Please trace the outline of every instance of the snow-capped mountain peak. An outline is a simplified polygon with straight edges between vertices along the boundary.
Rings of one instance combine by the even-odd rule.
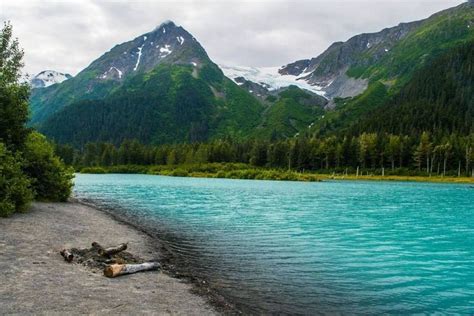
[[[63,73],[52,70],[46,70],[39,73],[30,80],[30,84],[32,88],[42,88],[50,86],[57,83],[60,83],[68,79],[72,78],[72,76],[68,74]]]

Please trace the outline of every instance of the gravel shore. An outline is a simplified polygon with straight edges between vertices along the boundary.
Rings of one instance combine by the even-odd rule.
[[[93,271],[79,264],[67,264],[58,253],[61,249],[71,247],[88,248],[94,240],[104,245],[113,245],[123,242],[128,242],[130,252],[148,260],[159,258],[159,254],[153,245],[151,238],[139,231],[115,220],[108,215],[91,207],[76,203],[34,203],[28,213],[16,214],[9,218],[0,218],[0,273],[1,277],[0,298],[0,314],[133,314],[214,315],[217,311],[202,297],[191,293],[191,285],[179,279],[173,278],[161,272],[147,272],[111,279],[104,277],[100,271]]]

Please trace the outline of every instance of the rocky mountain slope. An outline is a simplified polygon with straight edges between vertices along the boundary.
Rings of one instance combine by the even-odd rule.
[[[176,26],[173,22],[167,21],[148,33],[114,47],[92,63],[71,80],[67,81],[63,84],[33,91],[31,98],[32,124],[44,122],[50,116],[62,108],[77,101],[102,98],[110,94],[112,90],[120,86],[129,78],[137,74],[149,71],[158,65],[163,64],[188,65],[198,69],[210,61],[205,51],[195,38],[180,26]]]
[[[219,67],[210,60],[204,49],[192,35],[172,22],[166,22],[153,30],[130,41],[116,46],[92,63],[75,77],[58,85],[34,90],[31,98],[32,116],[31,124],[36,126],[47,135],[59,142],[81,146],[90,141],[110,141],[119,143],[125,139],[135,138],[145,143],[192,142],[227,136],[234,138],[273,135],[280,137],[291,137],[314,120],[315,113],[320,113],[327,101],[317,94],[294,87],[291,93],[282,93],[289,88],[280,89],[248,82],[252,86],[246,86],[244,82],[232,81],[225,76]],[[266,123],[276,121],[284,113],[282,124]]]
[[[420,68],[429,56],[434,56],[458,43],[474,36],[474,13],[472,1],[450,9],[439,12],[424,20],[408,23],[402,23],[397,26],[384,29],[380,32],[356,35],[345,42],[336,42],[320,55],[314,58],[294,62],[282,67],[278,72],[284,76],[293,75],[308,84],[322,89],[328,98],[339,97],[353,97],[366,90],[370,82],[381,80],[390,85],[394,84],[398,80],[403,83],[415,70]]]
[[[262,137],[267,138],[288,138],[303,134],[324,135],[352,130],[354,126],[370,126],[368,119],[389,105],[408,85],[423,86],[413,81],[417,73],[451,50],[474,41],[474,4],[470,2],[438,13],[422,21],[406,23],[374,33],[357,35],[345,42],[334,43],[321,56],[295,62],[279,68],[259,68],[218,66],[210,60],[204,49],[192,35],[172,22],[163,23],[159,27],[128,42],[115,46],[72,79],[41,89],[34,89],[31,99],[33,117],[32,124],[57,141],[81,146],[90,141],[110,141],[119,144],[122,140],[135,138],[145,143],[195,142],[230,136],[234,138]],[[408,102],[416,111],[428,113],[426,102]],[[431,114],[440,115],[441,106]],[[447,80],[456,81],[458,77],[452,76]]]
[[[39,73],[33,77],[30,81],[30,85],[33,89],[37,88],[41,88],[48,87],[54,84],[59,83],[60,83],[73,77],[70,74],[66,74],[52,70],[46,70]]]

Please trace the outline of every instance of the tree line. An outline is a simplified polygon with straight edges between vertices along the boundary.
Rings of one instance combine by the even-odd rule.
[[[136,140],[125,140],[118,146],[106,142],[88,143],[79,151],[68,145],[57,145],[56,152],[66,163],[80,167],[129,165],[177,165],[203,163],[243,163],[259,167],[330,173],[361,173],[413,175],[441,175],[474,176],[474,134],[463,136],[453,134],[435,138],[426,131],[419,136],[367,133],[356,136],[331,136],[323,138],[303,137],[277,141],[270,141],[258,139],[238,141],[227,138],[204,143],[161,145],[145,145]]]

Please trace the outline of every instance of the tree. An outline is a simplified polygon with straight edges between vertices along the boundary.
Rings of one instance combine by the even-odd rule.
[[[25,173],[31,180],[32,186],[35,192],[35,198],[40,200],[51,201],[66,201],[70,195],[72,188],[73,170],[65,166],[63,162],[58,157],[54,155],[54,148],[47,140],[45,136],[35,132],[29,134],[25,144],[24,155],[24,162],[23,169]]]
[[[70,196],[72,185],[72,171],[65,167],[62,161],[55,155],[53,146],[47,142],[44,136],[25,127],[28,117],[28,103],[29,91],[27,83],[20,83],[23,52],[19,47],[18,39],[12,40],[12,26],[6,22],[0,33],[0,215],[5,216],[17,211],[24,211],[33,197],[44,200],[57,201],[64,201]]]
[[[7,216],[17,211],[25,211],[33,198],[33,192],[31,188],[31,183],[29,178],[22,172],[21,157],[13,155],[10,151],[7,150],[4,144],[0,142],[0,216]]]
[[[267,148],[266,144],[260,141],[255,141],[251,151],[251,155],[250,162],[252,165],[259,166],[264,166],[267,162]]]
[[[401,141],[400,136],[396,135],[389,135],[389,140],[387,144],[386,151],[387,154],[390,160],[392,172],[395,168],[395,159],[400,155],[401,149]]]
[[[430,171],[430,158],[432,151],[432,145],[430,141],[430,137],[428,132],[423,132],[420,138],[420,142],[416,149],[414,153],[414,160],[417,164],[418,170],[422,170],[421,169],[423,162],[426,162],[426,172],[429,173]]]
[[[0,35],[0,142],[4,143],[6,147],[14,151],[20,149],[24,143],[28,133],[28,130],[25,125],[28,119],[28,107],[29,89],[27,83],[20,83],[23,53],[20,47],[17,39],[12,39],[12,26],[6,21]]]
[[[377,154],[376,155],[376,151],[377,135],[374,133],[362,133],[359,138],[359,161],[364,169],[368,158],[370,159],[372,167],[375,167]]]

